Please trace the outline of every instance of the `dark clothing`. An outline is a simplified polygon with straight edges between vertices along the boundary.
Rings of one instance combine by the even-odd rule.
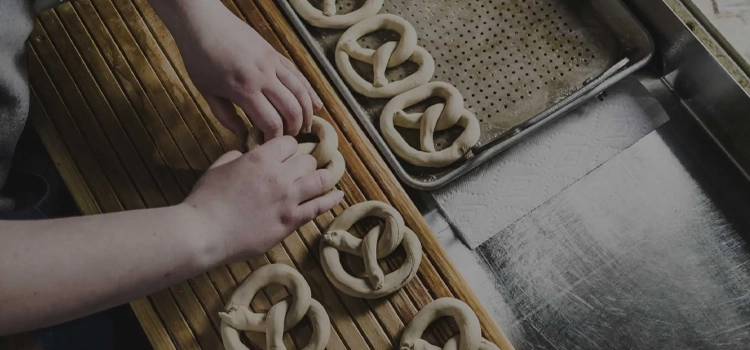
[[[35,16],[32,3],[27,0],[1,0],[0,5],[0,190],[4,185],[8,176],[12,159],[18,139],[27,119],[29,108],[29,89],[26,68],[26,42],[33,28]],[[0,196],[0,210],[12,209],[14,201],[7,197]]]

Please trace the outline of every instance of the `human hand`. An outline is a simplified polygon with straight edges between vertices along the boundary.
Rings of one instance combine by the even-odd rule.
[[[254,126],[262,131],[267,141],[285,134],[295,136],[300,132],[309,133],[314,110],[323,107],[322,102],[305,78],[287,58],[280,54],[253,29],[233,14],[220,1],[192,1],[166,0],[152,3],[172,33],[181,52],[185,66],[193,82],[203,95],[215,116],[221,123],[244,141],[247,130],[242,120],[237,114],[233,104],[239,106],[247,115]]]
[[[329,192],[334,180],[330,172],[325,169],[316,170],[317,164],[311,155],[294,155],[299,144],[291,137],[285,136],[270,141],[245,154],[235,151],[229,152],[218,159],[207,171],[184,202],[194,208],[199,220],[210,227],[209,232],[214,232],[209,243],[220,257],[213,260],[223,262],[245,260],[266,252],[296,229],[332,208],[343,199],[343,192],[337,190]]]

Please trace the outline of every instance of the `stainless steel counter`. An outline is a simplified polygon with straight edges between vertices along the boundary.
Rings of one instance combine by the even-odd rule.
[[[750,257],[746,243],[750,229],[750,183],[660,80],[641,75],[641,80],[659,100],[670,116],[670,121],[522,218],[472,252],[459,242],[445,220],[429,201],[421,202],[427,219],[462,272],[517,349],[623,349],[642,348],[679,349],[684,348],[735,349],[748,348],[750,340]]]

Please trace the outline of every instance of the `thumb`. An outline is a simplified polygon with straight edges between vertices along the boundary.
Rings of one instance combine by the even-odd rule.
[[[233,161],[243,155],[242,154],[242,153],[238,151],[234,150],[226,153],[219,157],[208,169],[213,169],[219,167],[232,161]]]
[[[232,102],[227,99],[215,96],[216,95],[204,95],[204,98],[209,106],[215,117],[221,124],[232,132],[241,140],[245,140],[247,133],[247,128],[244,121],[242,119],[236,112],[235,108]]]

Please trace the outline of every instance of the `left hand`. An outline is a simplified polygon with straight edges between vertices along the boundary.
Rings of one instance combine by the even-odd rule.
[[[175,38],[187,70],[193,82],[203,95],[218,120],[244,141],[247,131],[242,120],[235,111],[233,103],[237,105],[246,113],[253,125],[263,132],[265,142],[284,134],[295,136],[301,132],[306,133],[310,132],[313,111],[323,106],[322,102],[305,78],[288,59],[279,53],[252,28],[232,14],[220,1],[162,0],[152,4],[167,25]]]

